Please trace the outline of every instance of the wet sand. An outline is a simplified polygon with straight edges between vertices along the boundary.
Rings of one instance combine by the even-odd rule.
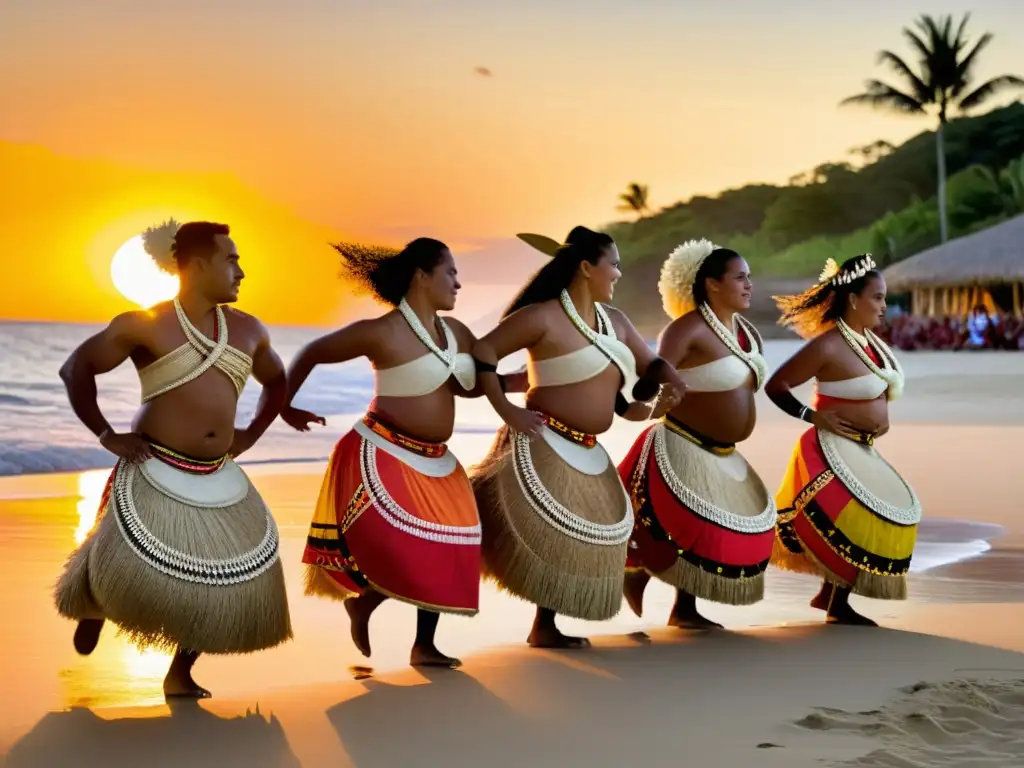
[[[960,556],[968,559],[912,575],[910,602],[854,601],[886,629],[824,627],[806,602],[817,587],[812,579],[770,571],[765,602],[745,609],[704,604],[705,612],[731,631],[705,634],[661,630],[672,600],[671,589],[652,582],[642,619],[625,610],[602,625],[563,620],[563,629],[597,637],[594,650],[572,654],[524,649],[532,609],[485,586],[477,619],[442,618],[438,645],[467,661],[462,671],[421,674],[406,668],[415,610],[392,602],[381,607],[372,624],[374,652],[369,680],[349,668],[370,664],[353,649],[340,607],[301,596],[300,554],[322,466],[272,465],[250,470],[280,524],[296,640],[277,649],[247,657],[201,658],[195,676],[218,697],[197,707],[167,709],[159,693],[167,657],[137,652],[107,628],[95,654],[80,659],[71,648],[72,625],[56,616],[48,593],[65,556],[90,524],[106,472],[0,479],[1,647],[0,751],[12,766],[153,764],[273,766],[330,764],[339,766],[584,764],[616,766],[639,760],[649,765],[676,765],[680,759],[708,766],[820,764],[820,759],[851,760],[882,750],[862,765],[961,765],[920,751],[920,717],[947,729],[968,728],[960,742],[973,744],[973,722],[992,734],[967,749],[1024,760],[1009,731],[1023,720],[1024,695],[1013,684],[949,685],[944,680],[1024,677],[1024,633],[1018,606],[1024,599],[1019,463],[1024,427],[1024,399],[1014,394],[1024,370],[1024,355],[907,355],[908,397],[893,406],[893,430],[878,447],[918,491],[926,510],[916,562]],[[742,452],[773,487],[801,428],[763,402],[758,430]],[[452,446],[467,465],[483,453],[492,437],[485,432],[459,435]],[[605,444],[617,460],[641,425],[618,425]],[[480,401],[461,408],[460,421],[485,425],[493,418]],[[339,433],[353,420],[350,416],[330,420]],[[899,689],[930,681],[936,685],[907,693]]]

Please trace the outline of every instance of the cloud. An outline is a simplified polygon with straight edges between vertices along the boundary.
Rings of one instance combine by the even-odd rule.
[[[476,66],[473,70],[475,74],[480,75],[478,76],[489,78],[494,76],[492,70],[487,67],[483,66]]]

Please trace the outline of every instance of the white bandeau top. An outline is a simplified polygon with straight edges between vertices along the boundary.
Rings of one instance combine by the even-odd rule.
[[[751,367],[738,357],[731,354],[725,357],[700,365],[689,368],[677,369],[678,374],[689,390],[696,392],[721,392],[730,391],[748,383],[753,374]]]
[[[864,375],[836,381],[816,381],[816,390],[818,395],[840,399],[862,401],[869,401],[877,399],[888,389],[888,384],[881,378],[873,373],[869,373]]]
[[[563,294],[562,303],[563,307],[576,327],[591,343],[580,349],[553,358],[535,359],[531,356],[528,361],[528,374],[530,386],[535,388],[568,385],[590,380],[601,373],[610,365],[615,365],[623,374],[623,383],[620,390],[628,400],[632,399],[632,389],[638,378],[636,371],[636,361],[632,352],[626,344],[618,339],[611,321],[602,305],[596,303],[595,308],[598,327],[597,331],[584,326],[583,322],[567,297]]]
[[[453,331],[441,318],[437,319],[445,337],[445,346],[443,350],[436,346],[421,323],[403,299],[398,309],[417,336],[431,351],[406,363],[389,368],[375,370],[375,395],[387,397],[420,397],[431,393],[443,386],[452,375],[465,390],[472,390],[476,384],[476,366],[472,355],[458,351],[458,343]]]

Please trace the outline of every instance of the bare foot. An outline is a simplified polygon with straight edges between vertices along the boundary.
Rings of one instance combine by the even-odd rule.
[[[73,643],[76,651],[81,655],[89,655],[95,650],[103,627],[105,623],[103,619],[89,618],[79,620],[74,636]]]
[[[877,627],[877,622],[855,611],[847,602],[840,605],[834,603],[827,616],[827,622],[831,624]]]
[[[590,647],[591,643],[588,638],[568,636],[562,633],[555,627],[535,628],[531,632],[528,638],[528,643],[531,647],[538,648],[563,649],[580,649]]]
[[[462,666],[462,662],[458,658],[446,656],[433,646],[421,646],[417,645],[412,648],[410,660],[410,664],[415,667],[441,667],[445,668],[456,669]]]
[[[668,626],[683,629],[708,630],[713,629],[724,629],[723,625],[708,619],[695,611],[686,615],[678,615],[674,613],[669,617]]]
[[[684,629],[697,629],[701,630],[722,629],[722,625],[706,618],[699,613],[697,609],[695,596],[685,591],[677,589],[676,600],[668,621],[668,626]]]
[[[174,664],[163,682],[163,690],[166,698],[200,699],[210,698],[212,694],[210,691],[198,685],[193,679],[189,671],[177,669]]]
[[[643,609],[643,598],[646,587],[650,579],[650,575],[645,571],[634,571],[626,573],[624,582],[623,591],[627,603],[637,617],[641,617]]]
[[[371,651],[369,633],[369,625],[370,611],[363,610],[359,598],[349,598],[344,601],[344,606],[349,616],[351,624],[351,637],[356,647],[364,657],[370,657]]]

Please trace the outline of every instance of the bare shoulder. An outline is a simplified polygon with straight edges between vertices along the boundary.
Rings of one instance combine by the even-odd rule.
[[[152,329],[160,319],[160,313],[156,309],[124,312],[114,317],[107,326],[106,333],[115,337],[133,340],[138,342],[146,339]]]
[[[601,305],[606,312],[616,330],[624,332],[636,329],[627,314],[620,309],[608,304]]]
[[[225,307],[223,310],[227,321],[231,329],[244,334],[248,337],[253,337],[262,340],[269,340],[270,336],[269,332],[264,323],[255,316],[232,307]]]
[[[460,349],[466,350],[477,340],[472,331],[461,321],[450,315],[446,315],[443,319],[446,324],[451,328]]]

